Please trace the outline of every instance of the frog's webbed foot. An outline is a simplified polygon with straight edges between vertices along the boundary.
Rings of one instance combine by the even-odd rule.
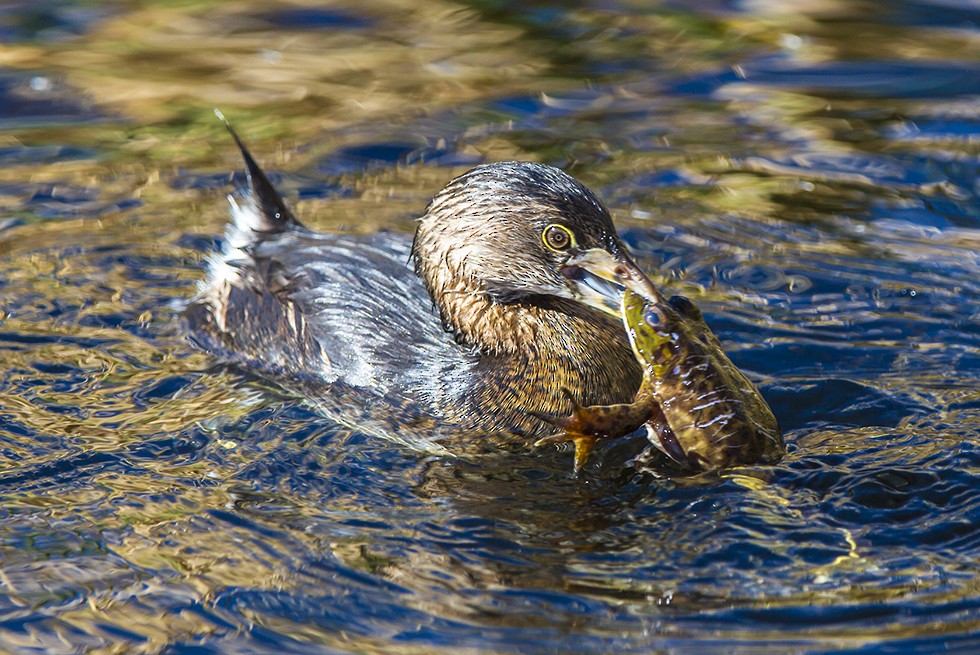
[[[597,407],[586,407],[577,402],[570,391],[563,387],[560,392],[572,403],[572,413],[566,417],[559,417],[541,412],[529,411],[529,414],[560,429],[559,433],[540,439],[534,443],[535,447],[553,443],[574,442],[575,447],[574,469],[577,474],[584,466],[598,438],[605,435],[594,420]]]
[[[528,414],[567,432],[571,432],[579,434],[592,433],[590,419],[591,415],[590,408],[585,407],[577,402],[570,391],[565,388],[561,388],[561,393],[569,400],[572,405],[572,411],[570,415],[566,417],[560,417],[550,414],[534,411],[527,411]]]

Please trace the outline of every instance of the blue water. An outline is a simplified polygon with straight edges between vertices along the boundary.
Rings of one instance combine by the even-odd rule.
[[[917,653],[980,652],[980,72],[976,52],[980,7],[964,2],[667,3],[650,9],[623,3],[428,3],[420,7],[259,3],[73,3],[7,2],[0,18],[0,651],[53,653]],[[570,475],[570,453],[546,451],[461,458],[420,452],[328,422],[306,403],[241,372],[219,367],[188,344],[179,317],[222,234],[238,154],[211,110],[216,104],[230,117],[303,221],[327,232],[411,231],[428,198],[453,176],[480,162],[518,158],[560,165],[604,197],[625,240],[656,282],[696,300],[737,364],[758,382],[784,429],[789,452],[779,466],[736,469],[719,477],[663,480],[632,459],[646,444],[635,438],[604,446],[581,478]]]

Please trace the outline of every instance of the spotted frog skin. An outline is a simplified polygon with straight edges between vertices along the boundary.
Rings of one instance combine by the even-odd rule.
[[[700,472],[734,466],[778,461],[784,452],[784,445],[777,422],[770,408],[752,382],[731,362],[694,303],[681,296],[666,298],[650,285],[645,297],[626,289],[623,296],[622,317],[634,353],[643,370],[642,383],[632,404],[577,406],[567,418],[543,417],[562,429],[561,433],[539,440],[536,445],[572,441],[576,444],[575,471],[583,466],[596,440],[628,435],[642,426],[646,427],[649,440],[672,460],[689,471]]]

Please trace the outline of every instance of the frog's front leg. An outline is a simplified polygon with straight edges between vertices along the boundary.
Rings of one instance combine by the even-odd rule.
[[[561,429],[562,432],[543,438],[535,442],[535,446],[573,441],[575,445],[575,472],[578,473],[584,465],[596,441],[601,438],[608,439],[618,438],[632,433],[657,413],[656,408],[639,401],[627,404],[582,406],[573,400],[573,411],[568,417],[562,418],[531,411],[532,415]]]

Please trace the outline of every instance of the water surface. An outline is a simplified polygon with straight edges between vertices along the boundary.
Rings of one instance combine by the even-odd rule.
[[[246,653],[975,652],[980,645],[980,68],[980,7],[964,1],[594,3],[428,2],[417,8],[386,2],[42,2],[8,2],[0,12],[0,647],[9,652]],[[233,121],[303,222],[329,232],[411,231],[428,198],[450,178],[481,162],[521,158],[561,166],[600,193],[638,259],[657,281],[695,299],[739,366],[759,383],[785,430],[789,453],[779,466],[737,469],[715,479],[662,480],[629,462],[643,444],[631,439],[602,449],[582,478],[571,477],[568,451],[463,459],[421,453],[332,424],[302,402],[238,372],[218,368],[186,342],[178,317],[221,234],[239,155],[211,111],[216,105]]]

